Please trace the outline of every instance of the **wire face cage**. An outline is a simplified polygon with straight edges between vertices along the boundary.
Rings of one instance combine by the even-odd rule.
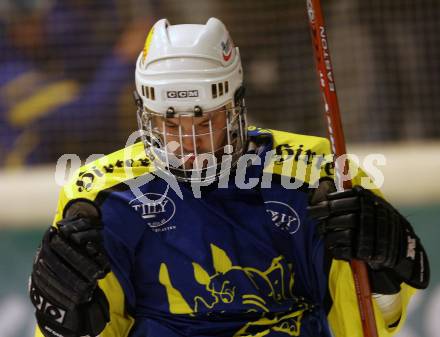
[[[221,108],[210,111],[204,112],[197,105],[192,112],[177,112],[170,108],[164,113],[160,113],[149,110],[145,107],[138,107],[138,119],[139,127],[142,132],[142,138],[148,154],[154,159],[155,167],[173,175],[179,180],[187,182],[212,181],[224,174],[234,167],[246,146],[246,108],[243,100],[241,104],[235,107],[231,103]]]

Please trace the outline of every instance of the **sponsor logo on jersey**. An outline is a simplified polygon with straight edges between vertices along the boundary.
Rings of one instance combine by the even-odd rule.
[[[145,157],[134,160],[132,159],[128,159],[124,161],[119,159],[113,162],[107,163],[100,166],[94,166],[84,171],[79,172],[78,176],[76,180],[75,184],[77,188],[78,192],[89,192],[94,189],[95,185],[102,186],[102,180],[99,185],[97,182],[98,178],[105,179],[106,174],[112,174],[116,172],[120,172],[120,169],[127,168],[148,167],[151,162],[151,158]]]
[[[167,196],[156,193],[146,193],[141,196],[130,201],[129,205],[131,206],[134,211],[138,213],[141,217],[154,232],[159,232],[171,230],[177,228],[173,225],[169,225],[169,221],[175,216],[176,207],[174,201]]]
[[[334,168],[335,164],[333,160],[328,161],[324,155],[313,151],[310,149],[306,149],[304,144],[295,145],[284,143],[276,146],[275,149],[275,153],[278,157],[273,164],[277,165],[281,165],[285,162],[289,160],[294,160],[295,162],[304,161],[307,165],[311,165],[315,162],[316,168],[319,169],[323,168],[325,175],[330,176],[334,176]]]
[[[232,55],[233,45],[232,47],[232,42],[230,38],[228,38],[224,43],[222,40],[221,44],[223,60],[227,62],[228,61],[229,61]]]
[[[197,90],[181,90],[179,91],[167,91],[167,98],[172,99],[191,98],[195,97],[199,97],[199,91]]]
[[[91,172],[80,172],[77,179],[76,184],[78,187],[78,191],[81,192],[85,191],[89,193],[92,189],[95,178],[95,174]],[[102,176],[102,173],[101,175],[98,176]],[[99,173],[101,173],[100,170]]]
[[[266,211],[271,218],[273,225],[280,230],[288,233],[292,235],[298,231],[300,227],[300,219],[297,212],[290,206],[285,203],[277,201],[266,201]]]

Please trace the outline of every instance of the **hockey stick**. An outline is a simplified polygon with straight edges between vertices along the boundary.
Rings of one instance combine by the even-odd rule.
[[[342,175],[348,172],[348,160],[341,168],[336,159],[343,155],[346,155],[346,148],[335,85],[326,32],[320,0],[307,0],[307,7],[317,70],[319,77],[320,85],[325,105],[325,113],[328,129],[328,133],[333,153],[335,156],[335,171],[337,184],[340,180]],[[364,337],[377,337],[378,335],[372,303],[370,286],[368,276],[367,268],[364,262],[357,260],[352,260],[350,264],[352,271],[361,319]],[[344,189],[348,189],[352,187],[351,180],[344,180],[343,185]]]

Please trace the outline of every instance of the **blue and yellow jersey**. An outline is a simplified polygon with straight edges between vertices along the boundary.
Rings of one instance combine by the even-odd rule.
[[[62,189],[54,224],[61,219],[67,206],[77,199],[89,199],[99,205],[102,214],[105,247],[111,262],[112,272],[99,282],[110,303],[111,320],[100,337],[255,336],[314,336],[338,336],[362,336],[362,332],[350,266],[344,261],[331,261],[327,264],[322,240],[316,232],[316,223],[308,218],[306,210],[310,190],[320,179],[333,176],[332,163],[323,161],[330,150],[327,139],[250,127],[249,138],[258,145],[256,153],[261,159],[270,158],[264,164],[248,166],[245,179],[260,178],[261,182],[249,189],[237,187],[232,178],[223,188],[209,186],[202,188],[200,198],[195,196],[190,185],[180,182],[177,189],[171,188],[165,179],[156,176],[152,163],[139,143],[100,159],[80,169],[76,177]],[[405,321],[405,309],[413,289],[402,284],[403,314],[398,327],[392,328],[386,327],[380,311],[376,308],[376,318],[380,336],[392,336]],[[297,188],[285,188],[286,183],[298,183]]]

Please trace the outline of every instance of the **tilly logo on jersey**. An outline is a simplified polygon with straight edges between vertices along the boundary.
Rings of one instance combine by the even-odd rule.
[[[156,193],[146,193],[141,196],[130,201],[129,205],[144,219],[149,227],[155,232],[161,232],[175,229],[177,227],[168,223],[174,217],[176,209],[174,201],[167,196]]]
[[[297,212],[290,206],[285,203],[277,201],[266,201],[266,211],[271,218],[272,222],[278,230],[284,231],[292,235],[298,231],[300,227],[300,219]]]

